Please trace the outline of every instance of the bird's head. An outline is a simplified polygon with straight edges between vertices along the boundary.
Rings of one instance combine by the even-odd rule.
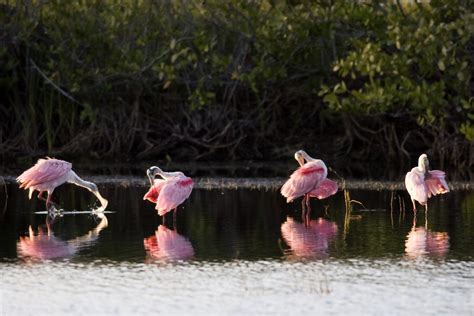
[[[300,166],[303,166],[305,164],[305,160],[304,153],[306,153],[302,150],[297,150],[299,151],[295,152],[294,156],[295,160],[297,160]]]
[[[421,154],[418,160],[418,164],[421,169],[425,172],[427,172],[429,169],[429,163],[428,156],[425,154]]]
[[[147,175],[149,179],[151,186],[155,185],[154,184],[154,179],[156,175],[162,173],[162,171],[159,167],[155,166],[151,166],[147,171]]]

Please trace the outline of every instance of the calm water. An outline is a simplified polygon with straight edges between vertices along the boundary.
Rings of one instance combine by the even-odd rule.
[[[3,209],[5,194],[0,186],[0,315],[25,314],[93,314],[208,313],[261,313],[296,314],[302,312],[309,314],[401,314],[412,312],[419,314],[473,314],[474,308],[474,192],[458,191],[431,200],[427,221],[420,208],[415,224],[410,207],[403,213],[399,207],[399,194],[408,202],[408,196],[402,192],[378,191],[350,191],[351,198],[362,202],[365,206],[355,205],[351,214],[346,214],[342,192],[325,201],[313,201],[310,221],[304,224],[301,219],[301,203],[286,204],[278,192],[259,190],[194,190],[189,200],[179,209],[175,228],[170,215],[164,226],[150,202],[142,201],[145,188],[102,188],[102,194],[110,200],[105,217],[86,214],[68,214],[48,220],[45,214],[35,214],[44,210],[44,202],[27,198],[27,192],[18,190],[15,185],[8,185],[8,205]],[[55,201],[67,211],[90,211],[94,206],[93,196],[84,190],[67,185],[55,190]]]

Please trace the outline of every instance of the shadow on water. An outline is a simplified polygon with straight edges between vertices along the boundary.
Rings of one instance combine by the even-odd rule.
[[[189,260],[206,261],[225,261],[238,259],[257,260],[272,258],[276,260],[293,259],[314,260],[332,258],[347,258],[416,257],[421,255],[437,258],[472,258],[474,254],[472,246],[474,229],[474,193],[469,191],[455,191],[450,194],[431,199],[428,220],[424,226],[424,214],[421,210],[417,215],[418,225],[413,225],[413,211],[403,210],[401,200],[407,199],[405,192],[352,190],[350,199],[363,202],[363,206],[354,204],[349,215],[345,212],[346,208],[343,191],[328,199],[320,201],[313,200],[310,222],[304,223],[301,219],[301,203],[286,204],[277,191],[253,190],[194,190],[190,198],[178,209],[176,227],[172,227],[172,217],[166,219],[167,226],[162,225],[162,220],[156,213],[153,204],[143,201],[144,188],[105,187],[102,194],[111,201],[107,210],[114,212],[107,215],[108,225],[96,225],[97,219],[87,214],[66,215],[59,219],[49,230],[45,226],[45,216],[34,213],[44,210],[44,203],[36,199],[28,200],[26,192],[18,190],[14,185],[7,185],[9,193],[8,207],[0,221],[0,258],[15,259],[30,253],[30,257],[35,257],[33,250],[51,246],[51,253],[44,257],[54,257],[54,246],[58,252],[70,253],[69,260],[82,261],[106,260],[141,262],[164,262]],[[92,209],[96,203],[86,191],[70,186],[61,186],[55,192],[55,197],[63,209],[78,211]],[[81,247],[83,240],[87,247]]]

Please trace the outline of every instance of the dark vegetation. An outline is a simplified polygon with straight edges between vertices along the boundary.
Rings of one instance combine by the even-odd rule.
[[[322,0],[318,1],[262,0],[152,1],[30,1],[0,1],[0,157],[51,156],[115,160],[150,159],[185,160],[234,160],[286,158],[300,147],[323,159],[361,161],[413,162],[421,152],[427,151],[439,165],[448,164],[470,169],[474,161],[474,99],[473,95],[474,35],[474,1],[432,1],[428,4],[409,4],[402,2]]]

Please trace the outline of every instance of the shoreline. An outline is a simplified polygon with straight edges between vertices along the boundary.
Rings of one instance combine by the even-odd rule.
[[[219,177],[197,177],[192,180],[194,180],[194,188],[211,190],[220,189],[235,189],[274,190],[279,190],[287,178],[241,178]],[[352,190],[356,189],[361,190],[391,190],[405,190],[404,182],[398,181],[363,180],[335,180],[339,186],[339,190],[347,189]],[[136,187],[148,187],[148,181],[145,177],[129,176],[85,176],[84,179],[93,182],[98,185],[105,186]],[[474,190],[474,182],[470,181],[448,181],[449,188],[454,191],[465,190],[469,191]],[[0,176],[0,183],[12,184],[16,183],[15,176]]]

